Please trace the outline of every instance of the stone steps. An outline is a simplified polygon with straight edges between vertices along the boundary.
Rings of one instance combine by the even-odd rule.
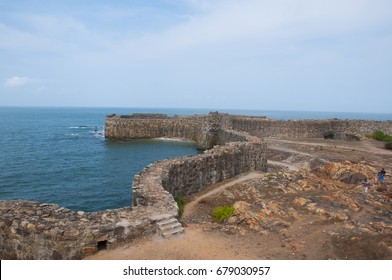
[[[169,238],[169,237],[182,234],[184,230],[182,226],[178,221],[176,218],[172,217],[168,218],[165,218],[157,222],[158,230],[161,235],[165,238]]]

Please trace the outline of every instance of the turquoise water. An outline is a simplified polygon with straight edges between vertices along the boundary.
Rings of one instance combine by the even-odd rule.
[[[185,115],[207,113],[212,110],[206,109],[106,108],[28,108],[0,107],[0,200],[25,199],[55,204],[75,210],[94,211],[129,206],[131,202],[131,184],[133,176],[147,165],[157,160],[172,157],[199,153],[193,143],[151,140],[113,141],[104,139],[103,134],[104,117],[109,114],[128,114],[137,112],[148,113],[160,113]],[[277,111],[222,110],[222,112],[237,114],[260,115],[276,119],[302,119],[347,118],[382,120],[392,119],[392,114],[386,114]]]

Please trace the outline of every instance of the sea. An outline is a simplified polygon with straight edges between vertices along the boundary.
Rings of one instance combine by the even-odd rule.
[[[85,211],[89,212],[131,206],[131,187],[133,176],[149,164],[162,159],[181,156],[198,154],[195,143],[184,141],[174,141],[167,139],[147,139],[120,141],[104,139],[104,126],[105,116],[110,114],[155,113],[174,115],[182,115],[203,114],[213,111],[242,115],[265,116],[269,118],[282,120],[309,119],[325,119],[332,118],[347,119],[392,120],[392,114],[321,112],[252,110],[183,109],[169,108],[88,108],[48,107],[0,107],[0,200],[29,200],[57,204],[75,211]]]

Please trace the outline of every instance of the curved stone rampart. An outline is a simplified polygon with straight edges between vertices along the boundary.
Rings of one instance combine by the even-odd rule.
[[[134,177],[133,186],[133,205],[153,206],[162,203],[162,201],[167,201],[171,204],[175,202],[173,196],[188,196],[198,192],[210,185],[236,176],[242,173],[256,170],[263,171],[267,171],[266,148],[266,144],[258,138],[249,136],[243,133],[227,132],[226,139],[230,139],[229,134],[236,139],[239,137],[245,142],[229,142],[225,145],[221,146],[217,146],[199,155],[175,158],[157,162],[147,167]],[[167,196],[168,192],[172,195]]]
[[[154,119],[153,114],[143,115],[145,114],[137,114],[121,116],[113,115],[107,116],[105,123],[105,137],[111,139],[120,139],[124,140],[129,139],[152,138],[167,137],[172,138],[187,139],[196,142],[198,148],[202,150],[210,149],[217,144],[221,145],[228,142],[239,141],[246,141],[246,139],[234,131],[229,134],[230,126],[227,120],[229,115],[216,113],[211,113],[207,115],[179,116],[171,117],[159,114]]]
[[[187,138],[198,142],[201,149],[217,145],[203,154],[160,161],[149,165],[133,178],[133,207],[88,213],[80,211],[75,212],[57,205],[26,201],[0,201],[0,259],[79,259],[103,249],[110,248],[118,244],[132,240],[144,235],[151,235],[157,233],[157,225],[161,219],[175,218],[178,214],[178,208],[173,195],[185,196],[200,191],[210,184],[230,178],[244,172],[255,170],[267,170],[266,145],[258,138],[239,132],[221,129],[212,116],[168,117],[162,114],[155,118],[151,115],[145,116],[136,115],[132,116],[111,116],[106,119],[105,128],[106,137],[117,139],[165,137]],[[146,116],[146,120],[139,119]]]
[[[157,233],[157,225],[160,219],[176,217],[179,212],[173,196],[186,196],[200,191],[209,185],[235,176],[241,173],[256,170],[267,171],[266,145],[260,138],[265,137],[323,137],[326,132],[339,133],[350,131],[363,136],[378,129],[392,135],[392,122],[341,120],[297,121],[276,121],[261,117],[249,117],[215,113],[205,115],[183,116],[170,117],[166,115],[140,114],[125,116],[112,115],[107,117],[105,123],[105,137],[113,139],[123,139],[169,137],[189,139],[195,141],[200,149],[206,150],[203,154],[160,161],[148,166],[135,176],[132,184],[133,192],[133,207],[89,213],[77,212],[54,205],[28,201],[0,201],[0,259],[78,259],[103,249],[112,247],[120,243],[129,241],[144,235],[151,235]]]

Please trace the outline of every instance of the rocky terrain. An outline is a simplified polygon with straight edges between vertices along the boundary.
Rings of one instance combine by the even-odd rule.
[[[148,239],[129,244],[113,251],[101,252],[92,258],[109,259],[379,259],[392,259],[392,186],[390,176],[392,169],[392,152],[383,149],[381,143],[365,139],[361,141],[344,141],[317,139],[303,139],[289,140],[269,139],[269,173],[252,173],[233,180],[211,186],[201,193],[188,198],[182,222],[185,228],[185,235],[170,240]],[[214,208],[223,205],[233,205],[235,209],[234,215],[222,223],[216,223],[210,218],[211,212]],[[383,167],[388,171],[383,185],[378,185],[374,180],[377,173]],[[362,182],[367,177],[371,184],[369,191],[365,192]],[[148,250],[148,254],[140,253]]]
[[[378,148],[378,142],[336,142],[323,140],[318,143],[312,143],[297,141],[282,142],[278,141],[271,141],[270,146],[276,149],[270,151],[270,157],[277,161],[270,168],[270,172],[258,178],[238,183],[212,195],[205,196],[199,200],[193,212],[183,219],[186,224],[203,224],[205,230],[222,231],[231,234],[246,236],[251,232],[270,239],[280,250],[274,256],[273,249],[267,258],[304,259],[392,259],[392,189],[387,176],[384,185],[378,185],[373,179],[382,167],[392,170],[388,162],[392,153]],[[236,213],[222,224],[213,223],[209,216],[212,210],[218,205],[233,205]],[[371,185],[367,194],[362,183],[365,178],[369,179]],[[364,161],[364,157],[376,161]],[[373,149],[366,148],[369,144]],[[260,238],[261,245],[264,238]],[[347,149],[350,144],[354,145]]]

